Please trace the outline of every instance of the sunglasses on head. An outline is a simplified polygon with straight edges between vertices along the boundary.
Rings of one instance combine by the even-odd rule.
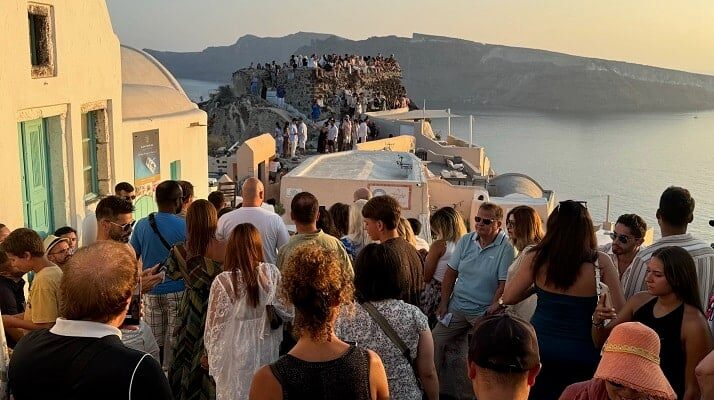
[[[623,234],[618,234],[614,232],[609,233],[609,235],[613,241],[617,240],[623,244],[627,244],[630,240],[636,240],[637,238],[628,236]]]
[[[496,221],[495,219],[482,218],[477,216],[475,218],[475,222],[478,223],[482,223],[485,225],[490,225]]]
[[[558,209],[562,206],[568,206],[579,205],[583,208],[587,209],[587,201],[570,200],[566,200],[564,201],[560,201],[557,207]]]

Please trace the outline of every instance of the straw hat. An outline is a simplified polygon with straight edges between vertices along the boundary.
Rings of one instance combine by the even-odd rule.
[[[602,357],[594,377],[626,386],[659,399],[676,400],[676,395],[660,367],[660,340],[656,332],[641,323],[629,322],[615,326],[603,348]]]

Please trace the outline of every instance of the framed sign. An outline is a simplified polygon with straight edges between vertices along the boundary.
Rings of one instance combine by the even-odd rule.
[[[369,184],[368,187],[373,196],[388,195],[394,198],[399,202],[400,206],[403,210],[411,210],[411,195],[412,187],[409,185],[387,184]]]
[[[153,185],[161,179],[160,170],[159,130],[151,130],[149,131],[135,132],[133,135],[133,148],[134,178],[136,188],[147,185]]]

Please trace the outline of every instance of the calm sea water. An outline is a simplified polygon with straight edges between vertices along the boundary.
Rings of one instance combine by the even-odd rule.
[[[189,79],[177,79],[190,99],[195,102],[201,101],[201,97],[206,101],[209,97],[209,93],[215,90],[220,86],[227,83],[205,81]]]
[[[655,236],[659,237],[655,215],[660,194],[667,186],[676,185],[689,189],[696,201],[695,218],[688,231],[705,240],[714,242],[714,228],[708,226],[708,221],[714,218],[714,111],[687,113],[582,115],[556,115],[528,112],[451,111],[463,115],[474,115],[474,142],[485,147],[496,173],[516,172],[525,173],[536,180],[545,188],[555,190],[559,199],[587,200],[589,209],[595,221],[605,220],[606,196],[610,195],[610,220],[615,221],[618,215],[625,213],[638,213],[655,229]],[[452,118],[452,134],[469,141],[468,118]],[[446,121],[433,122],[436,129],[446,133]]]

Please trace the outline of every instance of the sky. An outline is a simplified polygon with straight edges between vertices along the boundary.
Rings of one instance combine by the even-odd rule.
[[[115,32],[123,43],[134,47],[176,51],[199,51],[210,46],[230,45],[245,34],[276,37],[300,31],[327,33],[358,40],[374,36],[394,35],[408,37],[414,32],[460,38],[478,42],[548,50],[583,56],[623,61],[714,75],[714,0],[404,0],[362,0],[358,1],[310,0],[106,0]]]

